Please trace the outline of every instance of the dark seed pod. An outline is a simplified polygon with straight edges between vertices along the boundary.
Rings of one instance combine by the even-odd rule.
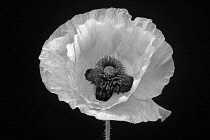
[[[95,89],[95,98],[99,101],[105,102],[109,100],[114,95],[119,95],[120,93],[123,94],[131,90],[132,85],[134,80],[135,79],[128,75],[127,75],[125,71],[125,68],[121,62],[115,58],[108,56],[106,56],[102,58],[96,63],[95,68],[88,69],[85,74],[86,79],[92,84],[94,85]]]

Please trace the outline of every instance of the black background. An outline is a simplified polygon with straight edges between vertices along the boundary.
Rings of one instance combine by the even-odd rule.
[[[144,1],[133,0],[127,1],[120,1],[114,0],[111,2],[93,1],[85,2],[72,0],[64,1],[17,1],[11,0],[6,2],[1,2],[1,36],[2,44],[1,48],[2,64],[2,76],[1,107],[2,107],[0,116],[2,129],[1,134],[1,139],[68,139],[72,140],[81,139],[103,139],[102,134],[104,130],[104,122],[84,114],[80,113],[79,109],[72,110],[68,104],[59,101],[56,95],[47,91],[41,80],[39,69],[39,62],[38,58],[44,43],[57,28],[76,15],[85,13],[95,9],[115,7],[116,8],[126,8],[135,20],[136,17],[145,17],[153,20],[153,21],[162,32],[165,37],[167,42],[172,46],[174,52],[173,57],[175,65],[175,72],[170,82],[164,89],[161,95],[155,98],[154,101],[161,106],[173,112],[162,124],[161,121],[136,124],[132,124],[124,122],[111,121],[111,139],[186,139],[195,138],[202,139],[209,135],[208,131],[209,116],[206,114],[210,111],[207,106],[208,94],[204,89],[206,80],[208,73],[205,72],[208,62],[204,62],[209,57],[206,53],[209,49],[207,36],[209,23],[207,21],[209,14],[207,10],[207,2],[203,1],[155,1],[150,0]]]

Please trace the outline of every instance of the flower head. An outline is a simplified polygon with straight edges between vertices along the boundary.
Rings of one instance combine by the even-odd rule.
[[[49,83],[53,86],[61,87],[54,91],[59,97],[59,99],[69,103],[72,108],[80,108],[81,112],[95,117],[101,120],[112,120],[125,121],[135,123],[150,121],[155,121],[160,118],[163,120],[170,115],[171,112],[157,105],[152,99],[161,94],[163,88],[169,82],[169,78],[173,75],[174,69],[174,64],[172,58],[172,48],[166,42],[162,33],[157,29],[155,25],[151,20],[144,18],[137,18],[132,22],[131,17],[125,9],[117,9],[111,8],[92,11],[83,15],[76,16],[64,25],[66,29],[61,31],[67,33],[61,37],[56,37],[47,43],[47,50],[59,58],[58,65],[60,69],[55,70],[56,67],[51,66],[54,71],[51,78],[56,84]],[[58,81],[58,76],[61,80]]]

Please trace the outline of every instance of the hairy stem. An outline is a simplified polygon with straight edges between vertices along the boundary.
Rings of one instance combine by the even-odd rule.
[[[110,125],[110,120],[106,120],[105,123],[105,140],[110,140],[110,128],[111,130]]]

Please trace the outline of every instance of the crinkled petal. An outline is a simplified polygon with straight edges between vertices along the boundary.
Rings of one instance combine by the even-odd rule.
[[[173,51],[172,52],[172,48],[165,42],[163,42],[158,48],[154,54],[152,55],[149,66],[148,65],[147,69],[142,77],[140,82],[134,94],[135,97],[139,99],[147,99],[155,97],[161,94],[162,90],[167,83],[168,85],[169,79],[173,74],[174,70],[174,64],[171,56]]]
[[[102,120],[111,120],[124,121],[132,123],[137,123],[151,121],[156,121],[159,119],[163,120],[162,121],[168,117],[171,113],[171,112],[157,105],[154,101],[150,99],[146,100],[140,100],[134,97],[135,96],[130,96],[130,97],[127,101],[112,107],[113,108],[108,109],[104,111],[99,110],[89,109],[86,108],[86,112],[83,113],[86,113],[88,115],[95,116],[97,119]]]

